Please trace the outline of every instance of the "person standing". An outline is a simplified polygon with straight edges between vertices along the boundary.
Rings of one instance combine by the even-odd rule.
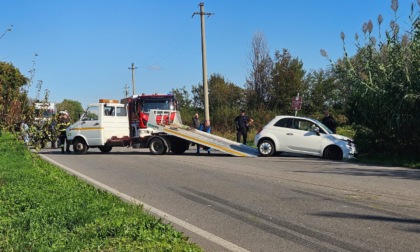
[[[197,113],[196,112],[193,118],[192,117],[193,126],[195,129],[199,129],[201,124],[199,117],[199,114]]]
[[[254,120],[250,117],[245,115],[245,110],[241,109],[240,111],[240,115],[236,117],[235,118],[234,120],[237,132],[237,142],[240,143],[241,137],[242,135],[243,140],[243,144],[245,144],[246,146],[247,140],[247,134],[249,130],[249,126],[253,121]]]
[[[206,120],[204,124],[204,126],[202,123],[199,129],[202,131],[203,131],[210,134],[211,132],[210,120]],[[209,154],[211,153],[211,148],[206,146],[202,146],[203,148],[203,150],[207,151],[208,155]],[[201,153],[200,152],[200,145],[197,144],[197,154]]]
[[[329,114],[329,110],[327,109],[325,109],[324,112],[324,116],[322,120],[322,123],[326,126],[334,133],[336,133],[336,122],[334,118]]]
[[[57,126],[59,134],[60,147],[62,148],[62,152],[64,152],[64,145],[66,145],[66,152],[70,152],[69,147],[70,147],[68,143],[67,144],[66,130],[70,125],[70,118],[67,112],[68,111],[60,111],[59,116],[58,122]]]

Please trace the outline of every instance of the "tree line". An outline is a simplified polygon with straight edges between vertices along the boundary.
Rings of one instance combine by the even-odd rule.
[[[209,87],[210,115],[213,129],[224,132],[234,131],[233,118],[244,108],[253,119],[257,130],[276,115],[285,114],[295,114],[291,106],[292,98],[299,93],[303,98],[302,110],[297,114],[321,120],[323,109],[328,108],[339,123],[339,133],[353,136],[361,153],[373,152],[382,153],[403,153],[420,154],[420,27],[419,10],[420,2],[412,4],[409,18],[410,25],[407,31],[402,31],[398,22],[398,0],[392,0],[390,5],[396,19],[389,21],[389,26],[382,35],[383,19],[380,14],[377,19],[377,33],[374,32],[374,23],[370,20],[363,24],[361,36],[355,34],[356,55],[348,55],[345,34],[340,34],[343,46],[343,57],[334,62],[329,58],[326,50],[320,49],[320,54],[332,63],[329,68],[306,72],[303,67],[303,62],[291,54],[287,49],[275,50],[273,57],[269,53],[267,42],[262,33],[255,34],[252,40],[249,58],[250,67],[248,76],[244,87],[240,87],[230,82],[221,74],[214,74],[209,77]],[[203,112],[203,89],[201,84],[197,84],[188,92],[185,87],[173,90],[180,100],[183,114],[191,118],[195,112]]]
[[[248,56],[249,66],[246,82],[242,87],[230,81],[221,74],[215,73],[209,76],[209,109],[213,131],[227,133],[235,131],[233,120],[239,113],[239,109],[244,109],[254,120],[254,131],[259,129],[276,115],[285,114],[294,114],[291,104],[292,98],[299,93],[303,98],[302,110],[297,114],[321,120],[323,109],[328,108],[339,124],[338,133],[354,136],[360,152],[377,152],[381,153],[394,152],[409,152],[420,155],[420,27],[419,10],[420,2],[413,3],[409,17],[410,23],[408,31],[402,31],[398,22],[398,0],[391,0],[391,8],[396,17],[383,32],[383,17],[379,15],[376,22],[377,28],[375,33],[374,24],[370,20],[363,25],[361,35],[356,34],[353,41],[357,48],[355,55],[348,55],[345,34],[341,33],[344,56],[335,62],[329,59],[326,51],[321,49],[321,54],[331,63],[327,69],[305,71],[303,62],[299,58],[294,56],[287,49],[275,50],[271,56],[263,33],[256,33],[252,38],[250,51]],[[0,62],[0,128],[11,130],[15,124],[23,120],[30,121],[33,117],[32,101],[27,96],[26,87],[32,83],[32,78],[26,78],[10,63]],[[203,115],[204,107],[204,97],[202,84],[198,83],[189,90],[185,87],[172,89],[179,102],[184,123],[188,124],[196,111]],[[81,109],[76,101],[64,100],[61,109],[70,108],[72,117],[76,118]],[[47,91],[45,100],[49,99]]]

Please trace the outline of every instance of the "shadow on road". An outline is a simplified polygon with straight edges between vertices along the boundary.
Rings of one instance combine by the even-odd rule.
[[[386,168],[380,168],[376,167],[368,168],[343,167],[338,168],[330,169],[322,171],[294,171],[300,173],[308,173],[331,174],[336,174],[343,175],[358,176],[369,177],[367,176],[380,177],[387,177],[403,179],[416,180],[420,180],[420,170],[415,170],[407,168],[400,168],[396,169]]]

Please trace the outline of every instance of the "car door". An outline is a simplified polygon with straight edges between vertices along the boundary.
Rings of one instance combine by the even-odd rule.
[[[314,123],[308,120],[303,119],[299,118],[295,118],[292,120],[292,124],[285,134],[286,134],[285,139],[285,143],[287,147],[288,151],[298,153],[316,155],[321,155],[321,149],[322,137],[312,130],[315,125]]]
[[[82,119],[78,128],[81,134],[85,137],[87,141],[89,146],[95,146],[102,145],[102,138],[103,128],[101,125],[100,121],[101,117],[99,115],[99,106],[94,105],[96,106],[92,106],[88,107]]]
[[[108,104],[104,106],[104,114],[102,122],[103,131],[102,135],[105,142],[115,136],[116,137],[121,138],[125,136],[129,136],[129,126],[126,108],[121,105]]]

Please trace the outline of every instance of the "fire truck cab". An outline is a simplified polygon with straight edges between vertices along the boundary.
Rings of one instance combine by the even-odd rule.
[[[173,94],[153,94],[149,95],[143,94],[141,95],[135,95],[131,97],[125,98],[121,100],[121,103],[127,104],[127,107],[130,125],[130,137],[142,137],[147,136],[151,134],[151,129],[147,127],[147,123],[149,118],[149,113],[151,109],[162,110],[169,110],[173,111],[178,110],[177,102]]]

